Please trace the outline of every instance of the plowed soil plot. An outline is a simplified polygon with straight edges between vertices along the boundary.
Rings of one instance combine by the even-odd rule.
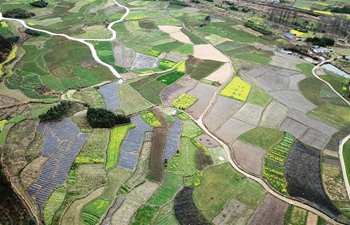
[[[289,70],[285,69],[281,69],[276,67],[259,67],[261,68],[251,70],[245,74],[257,85],[265,90],[269,92],[272,97],[288,107],[293,108],[305,113],[311,110],[316,107],[315,105],[308,100],[299,92],[298,83],[302,80],[306,78],[306,76],[296,71]]]
[[[262,172],[263,164],[263,159],[266,153],[266,151],[262,149],[244,143],[237,140],[236,140],[232,146],[230,147],[232,148],[234,157],[237,161],[245,170],[249,172],[260,176]]]
[[[105,101],[106,105],[106,108],[112,110],[117,110],[119,107],[119,95],[118,88],[119,84],[116,82],[99,87],[98,91],[102,96]]]
[[[333,205],[327,196],[323,189],[320,171],[320,154],[321,152],[310,147],[307,147],[297,140],[296,140],[290,152],[289,158],[287,160],[285,164],[285,175],[287,183],[287,188],[288,192],[291,196],[299,198],[303,201],[307,200],[306,201],[310,204],[319,208],[327,213],[337,217],[339,213],[337,209]]]
[[[198,118],[208,105],[210,101],[218,87],[211,85],[203,83],[198,83],[198,85],[192,90],[187,93],[188,94],[194,97],[198,98],[198,99],[188,110],[191,115],[195,118],[198,119]]]
[[[259,208],[252,218],[249,223],[249,225],[272,225],[270,224],[279,225],[284,225],[285,216],[289,205],[286,203],[269,194],[268,194],[261,204],[260,204]]]
[[[155,127],[154,130],[153,142],[152,143],[151,150],[150,155],[151,153],[150,161],[150,165],[149,178],[156,181],[162,181],[164,174],[164,172],[163,149],[164,151],[166,144],[166,139],[168,132],[168,128],[164,127]]]
[[[222,96],[218,96],[218,97],[214,105],[211,109],[209,113],[205,118],[204,120],[205,124],[209,129],[209,130],[214,131],[216,130],[226,121],[245,103],[234,99]]]
[[[193,201],[192,197],[193,187],[185,187],[176,195],[175,200],[174,210],[175,212],[175,216],[178,221],[181,225],[189,225],[187,224],[196,225],[210,225],[210,224],[198,210],[194,204]]]
[[[163,101],[163,104],[167,106],[171,106],[173,101],[181,94],[191,90],[197,85],[198,81],[195,80],[188,77],[184,77],[179,81],[172,85],[167,87],[161,94],[161,97]]]
[[[158,63],[159,59],[155,57],[142,54],[138,53],[136,53],[136,56],[134,61],[131,67],[131,69],[150,69],[158,67]]]

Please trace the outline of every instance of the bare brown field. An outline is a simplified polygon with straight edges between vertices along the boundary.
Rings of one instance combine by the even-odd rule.
[[[219,225],[233,224],[238,225],[246,225],[249,220],[249,219],[254,212],[254,210],[248,207],[234,198],[232,198],[224,207],[222,210],[212,221],[214,224]]]
[[[270,224],[279,225],[284,225],[285,217],[289,205],[286,203],[269,194],[268,194],[260,205],[258,209],[253,216],[249,222],[249,225],[272,225]]]
[[[241,166],[247,171],[256,175],[261,176],[263,167],[263,161],[264,157],[267,152],[264,150],[251,145],[249,145],[240,141],[236,140],[231,147],[233,154],[233,155],[240,166]]]
[[[194,118],[198,119],[198,118],[205,109],[209,103],[214,94],[218,87],[211,85],[199,82],[195,88],[187,93],[188,94],[194,97],[198,98],[198,99],[188,110],[188,111]]]
[[[235,139],[240,135],[244,133],[249,130],[254,128],[254,126],[252,125],[236,119],[235,118],[231,118],[225,122],[220,128],[215,131],[216,134],[227,143],[232,144]]]
[[[248,103],[246,103],[232,116],[235,118],[245,122],[253,125],[257,125],[259,123],[260,119],[262,113],[264,108],[263,107]]]
[[[204,119],[204,122],[206,126],[207,126],[209,130],[214,131],[216,130],[235,113],[244,103],[240,101],[222,96],[218,96],[216,101],[214,105]]]
[[[199,82],[195,80],[190,78],[191,77],[183,77],[183,78],[179,80],[179,81],[163,90],[161,94],[162,102],[163,100],[163,105],[167,106],[171,106],[173,101],[180,95],[183,93],[185,93],[193,89],[198,83]]]
[[[211,137],[208,135],[204,133],[205,134],[202,134],[196,137],[196,139],[206,147],[209,148],[217,147],[221,145]]]
[[[168,128],[166,127],[156,127],[154,128],[152,145],[150,151],[150,160],[149,177],[152,181],[153,180],[160,182],[163,180],[164,176],[164,164],[163,157],[164,151],[166,144],[166,139],[168,132]]]
[[[287,117],[283,122],[280,127],[280,129],[287,132],[291,134],[297,138],[299,138],[307,131],[308,127],[294,120]]]

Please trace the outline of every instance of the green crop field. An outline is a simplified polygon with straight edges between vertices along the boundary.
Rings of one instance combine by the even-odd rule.
[[[145,205],[138,209],[138,210],[135,216],[134,217],[133,222],[130,224],[135,225],[142,224],[146,224],[153,220],[153,219],[157,213],[160,207],[156,206]]]
[[[195,156],[197,149],[197,147],[193,145],[190,139],[188,138],[181,138],[180,146],[179,163],[180,172],[182,176],[189,176],[194,175],[197,171],[197,169],[195,161]]]
[[[218,166],[211,167],[203,172],[203,177],[202,184],[194,189],[193,196],[194,201],[197,207],[201,209],[203,214],[208,220],[212,220],[217,215],[228,200],[233,197],[250,207],[256,208],[266,193],[261,185],[244,177],[232,168],[230,164],[226,163]]]
[[[164,183],[155,193],[150,199],[148,202],[148,204],[159,206],[163,205],[164,204],[174,197],[177,192],[182,186],[182,177],[169,172],[167,173],[166,174],[166,178]]]
[[[234,57],[238,59],[242,59],[244,60],[256,62],[264,64],[268,64],[271,60],[271,59],[265,56],[260,55],[256,54],[240,54]]]
[[[257,126],[253,129],[246,132],[239,136],[238,139],[242,141],[256,146],[266,150],[270,150],[271,149],[279,143],[283,138],[283,132],[279,130],[270,128],[262,127]]]
[[[348,178],[348,181],[350,181],[350,163],[348,159],[349,159],[350,155],[350,142],[349,140],[344,144],[343,149],[343,156],[346,169],[346,173]]]
[[[177,52],[178,54],[187,56],[188,55],[192,55],[194,52],[194,48],[192,44],[186,44],[177,49],[176,49],[172,51],[176,54]]]
[[[63,202],[64,198],[65,200],[66,192],[66,188],[64,187],[62,188],[56,189],[51,195],[46,204],[45,205],[43,212],[43,216],[44,218],[45,224],[51,225],[52,223],[52,219],[55,213],[59,208]]]
[[[247,99],[247,102],[258,105],[262,106],[266,106],[271,100],[271,96],[265,91],[261,88],[257,86],[252,86],[252,88]]]
[[[175,49],[177,49],[184,45],[183,43],[176,41],[172,42],[171,42],[164,44],[153,46],[152,50],[153,49],[161,52],[169,52]]]
[[[306,63],[302,63],[297,65],[296,64],[297,68],[298,68],[306,75],[310,77],[313,77],[312,68],[313,70],[313,65]]]
[[[188,36],[192,43],[196,45],[199,44],[205,44],[207,43],[200,38],[191,32],[184,28],[182,28],[181,31],[187,36]]]
[[[106,170],[112,168],[117,165],[119,156],[120,147],[129,129],[131,129],[135,127],[135,125],[133,124],[127,124],[129,125],[118,126],[111,130],[110,136],[110,140],[107,153],[107,157]]]
[[[190,138],[193,138],[198,136],[203,133],[205,132],[200,128],[191,120],[185,120],[183,124],[183,129],[182,136]]]
[[[210,60],[204,60],[204,61],[199,64],[199,65],[195,67],[193,72],[189,72],[193,69],[188,69],[188,74],[193,78],[197,80],[200,80],[208,76],[215,71],[220,68],[223,64],[223,62],[216,61]],[[191,68],[191,64],[186,63],[186,67],[188,68]]]

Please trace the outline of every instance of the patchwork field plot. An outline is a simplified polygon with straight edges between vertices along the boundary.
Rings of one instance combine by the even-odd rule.
[[[253,125],[257,125],[259,123],[261,115],[263,111],[263,107],[248,103],[246,103],[232,116],[235,118]]]
[[[88,137],[88,134],[79,134],[79,131],[70,119],[64,119],[60,124],[56,123],[49,123],[45,133],[45,138],[43,148],[43,156],[51,156],[48,161],[44,165],[37,181],[26,190],[32,196],[36,198],[40,211],[42,211],[45,203],[53,190],[58,187],[62,186],[67,180],[67,175],[72,164]],[[54,141],[52,146],[50,140]]]
[[[209,60],[213,60],[223,62],[229,62],[229,59],[222,53],[214,47],[212,45],[206,44],[202,44],[198,45],[195,45],[194,48],[194,57],[201,59]]]
[[[284,202],[269,194],[268,194],[263,201],[251,219],[249,223],[251,225],[256,225],[261,224],[261,220],[268,224],[272,223],[278,225],[285,225],[284,220],[286,213],[288,209],[288,204]]]
[[[266,153],[266,151],[262,149],[252,146],[236,140],[231,147],[234,156],[238,163],[247,171],[251,173],[255,174],[259,176],[262,174],[263,164],[263,160]]]
[[[198,99],[194,97],[187,94],[183,94],[181,95],[172,102],[173,106],[180,109],[186,109],[193,105]]]
[[[154,127],[160,126],[162,125],[161,123],[154,114],[150,111],[145,111],[141,113],[141,117],[149,126]]]
[[[238,120],[234,118],[230,118],[218,129],[214,132],[219,136],[226,142],[230,144],[232,144],[235,139],[236,139],[242,134],[254,128],[254,126],[250,124],[244,122],[240,120]]]
[[[286,195],[287,191],[286,186],[287,186],[286,181],[284,174],[284,164],[287,159],[295,138],[288,133],[284,133],[284,137],[282,141],[266,154],[264,158],[264,165],[263,178],[267,179],[270,185],[280,192]]]
[[[74,162],[78,164],[82,164],[99,163],[103,164],[105,163],[106,155],[106,151],[108,147],[109,137],[109,130],[105,129],[94,129],[89,137],[89,138],[80,152],[78,156],[75,160]]]
[[[136,125],[136,128],[129,131],[121,147],[120,158],[118,165],[119,166],[128,169],[134,170],[136,168],[137,158],[138,160],[138,155],[142,145],[144,133],[147,131],[151,131],[152,129],[150,126],[145,123],[139,115],[131,117],[131,122]]]
[[[99,87],[98,91],[102,96],[105,101],[106,107],[107,109],[112,110],[118,110],[119,106],[119,97],[118,86],[120,85],[116,82]]]
[[[171,26],[158,26],[160,30],[164,32],[169,34],[171,38],[172,38],[180,42],[186,43],[188,44],[192,44],[192,43],[189,37],[184,34],[181,30],[182,29],[181,27]]]
[[[251,85],[245,82],[240,78],[236,76],[231,80],[231,82],[219,93],[222,95],[228,97],[234,98],[245,102],[249,94],[251,87]]]
[[[187,93],[189,95],[194,97],[198,99],[189,109],[188,107],[188,111],[194,118],[198,118],[200,115],[205,109],[206,108],[218,87],[203,83],[199,82],[196,87]]]
[[[208,130],[214,131],[216,130],[226,121],[244,104],[242,101],[239,101],[234,99],[228,98],[222,96],[218,96],[216,101],[214,105],[204,119],[204,121],[205,125],[210,129]]]
[[[324,187],[325,190],[330,199],[330,200],[335,201],[333,200],[342,201],[347,201],[349,200],[347,194],[344,181],[342,172],[340,166],[340,161],[335,159],[323,158],[322,167],[322,179]]]
[[[272,100],[267,106],[263,112],[259,125],[262,126],[272,128],[278,128],[287,116],[289,111],[288,107],[287,107],[280,103],[274,100]]]
[[[192,79],[187,77],[184,77],[174,84],[170,86],[169,86],[162,91],[161,95],[163,102],[164,105],[169,106],[170,106],[175,99],[180,95],[192,89],[197,85],[198,81],[196,81]]]
[[[134,113],[139,112],[149,107],[151,105],[143,99],[139,94],[128,85],[126,84],[122,84],[119,86],[120,104],[119,102],[120,110],[121,110],[126,114],[124,115],[129,115]]]
[[[231,63],[226,63],[223,65],[218,69],[212,73],[207,77],[205,79],[215,82],[217,82],[221,84],[225,82],[232,74],[232,70],[233,70],[230,64]]]
[[[150,69],[157,68],[158,66],[159,59],[155,57],[138,53],[136,53],[136,56],[131,67],[132,70],[137,69]]]
[[[166,145],[166,140],[168,132],[168,127],[162,126],[164,127],[158,127],[154,128],[152,144],[150,152],[149,174],[148,175],[149,179],[160,182],[163,180],[164,174],[164,165],[163,154],[164,154],[163,150],[165,149]]]
[[[193,194],[193,200],[195,204],[201,211],[207,220],[211,221],[223,208],[229,199],[234,198],[249,208],[256,209],[263,198],[266,192],[259,184],[244,177],[243,177],[237,172],[227,163],[221,165],[208,168],[203,173],[202,185],[195,187]],[[252,195],[245,195],[249,192]],[[216,192],[212,192],[215,188]]]
[[[331,215],[336,216],[340,213],[331,202],[324,191],[322,185],[320,170],[320,151],[307,147],[301,143],[297,140],[296,140],[290,152],[290,154],[285,164],[285,175],[287,183],[287,190],[290,195],[295,197],[304,199],[315,204],[324,211]],[[307,169],[308,173],[304,173]]]
[[[248,143],[266,150],[270,150],[271,149],[279,143],[283,138],[283,132],[278,130],[269,128],[261,127],[255,127],[255,128],[244,133],[238,137],[238,140]]]
[[[124,140],[127,134],[128,130],[133,128],[136,126],[133,124],[129,124],[131,125],[118,126],[111,130],[110,136],[109,147],[108,145],[107,155],[106,170],[112,168],[117,165],[119,156],[120,148],[120,147]]]
[[[169,129],[169,132],[167,137],[165,150],[164,153],[164,159],[168,160],[171,159],[178,150],[180,145],[180,138],[182,131],[182,121],[176,117],[173,122]]]

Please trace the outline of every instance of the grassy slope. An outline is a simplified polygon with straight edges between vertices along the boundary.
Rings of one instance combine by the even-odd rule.
[[[247,102],[261,106],[266,106],[271,100],[271,98],[269,94],[261,88],[256,86],[252,86],[252,90],[250,92],[248,97]]]
[[[347,177],[348,177],[348,181],[350,181],[350,160],[349,162],[350,156],[350,140],[349,140],[344,144],[343,149],[343,156],[346,169]]]

